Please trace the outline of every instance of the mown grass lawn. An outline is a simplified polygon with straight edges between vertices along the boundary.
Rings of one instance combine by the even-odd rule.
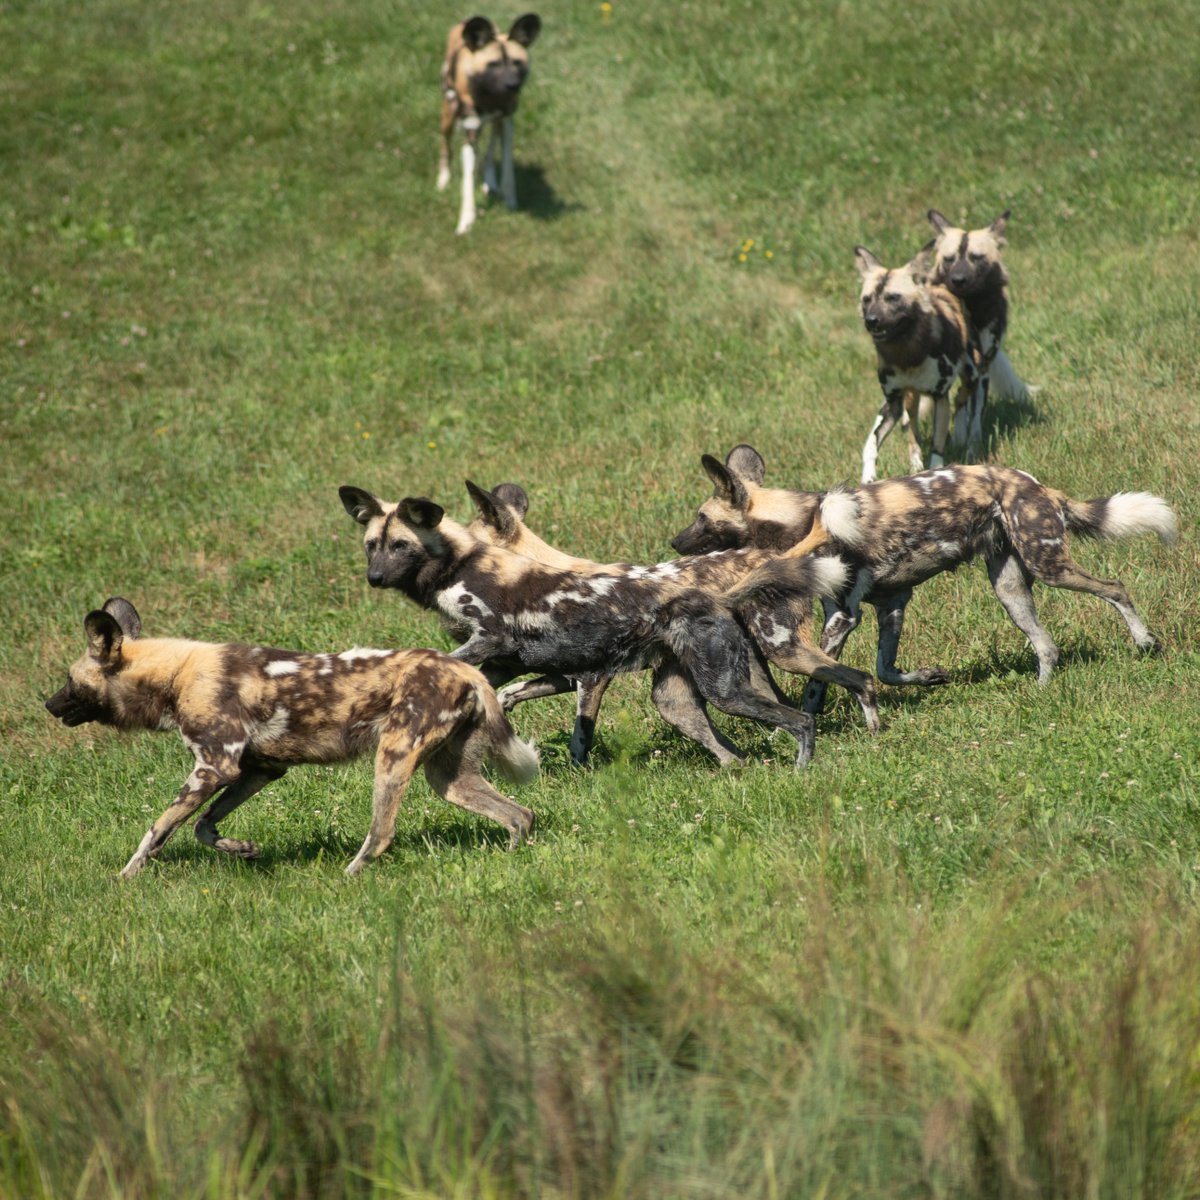
[[[520,212],[488,207],[468,238],[455,238],[457,186],[436,194],[437,72],[447,27],[467,13],[441,5],[46,2],[0,4],[0,437],[5,614],[0,629],[0,1196],[1193,1197],[1200,1194],[1200,872],[1197,492],[1200,35],[1189,3],[927,4],[887,15],[874,4],[561,3],[547,9],[516,131]],[[113,593],[133,599],[150,633],[306,648],[450,644],[431,616],[367,587],[359,538],[335,491],[350,482],[391,498],[427,494],[466,520],[464,479],[526,486],[532,527],[563,548],[604,560],[658,561],[710,490],[697,461],[746,440],[764,453],[770,483],[823,488],[858,475],[858,452],[880,398],[856,309],[855,243],[898,265],[926,240],[928,206],[976,226],[1010,207],[1011,359],[1038,391],[1033,408],[996,407],[990,454],[1080,498],[1141,489],[1166,497],[1180,515],[1181,541],[1074,544],[1088,571],[1124,580],[1167,654],[1138,659],[1117,616],[1092,598],[1040,590],[1039,611],[1065,653],[1057,676],[1039,689],[1030,652],[975,567],[929,582],[911,604],[900,662],[948,666],[949,687],[883,690],[884,733],[870,739],[849,697],[832,696],[810,769],[794,775],[785,738],[721,719],[755,764],[726,774],[660,723],[641,677],[618,680],[604,708],[594,770],[568,766],[569,701],[522,706],[514,723],[542,747],[544,772],[519,798],[538,812],[537,841],[510,855],[495,832],[413,784],[392,851],[360,879],[342,876],[369,819],[371,764],[295,771],[229,820],[227,833],[263,843],[261,861],[227,862],[184,833],[132,884],[114,877],[190,768],[178,738],[56,727],[41,707],[83,645],[81,618]],[[869,670],[875,633],[869,616],[846,658]],[[880,471],[904,470],[903,439],[891,438]]]

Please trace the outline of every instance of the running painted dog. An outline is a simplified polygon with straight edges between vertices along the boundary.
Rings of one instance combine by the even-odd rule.
[[[898,421],[907,432],[911,469],[919,471],[925,466],[916,434],[920,395],[930,395],[933,403],[933,430],[930,466],[943,466],[950,423],[950,390],[959,378],[967,396],[974,393],[977,377],[966,318],[961,301],[947,288],[930,284],[921,255],[901,268],[888,269],[863,246],[855,248],[856,264],[861,280],[860,306],[863,323],[875,346],[878,378],[885,399],[862,451],[862,483],[874,481],[879,448]]]
[[[1057,647],[1038,619],[1031,592],[1032,581],[1095,595],[1118,609],[1139,651],[1154,653],[1161,649],[1158,639],[1145,628],[1121,582],[1092,578],[1069,557],[1066,533],[1095,538],[1118,538],[1153,532],[1166,542],[1176,537],[1176,518],[1164,500],[1146,493],[1122,493],[1090,501],[1077,501],[1043,485],[1024,471],[988,465],[950,467],[821,494],[762,487],[765,465],[754,448],[743,445],[732,450],[724,465],[706,455],[701,461],[715,485],[714,495],[701,506],[698,517],[671,542],[680,553],[698,553],[739,546],[768,547],[800,555],[835,552],[851,569],[846,588],[827,607],[821,646],[835,658],[860,619],[860,602],[871,602],[879,611],[878,679],[887,683],[941,684],[949,677],[941,667],[901,673],[894,665],[906,606],[917,584],[982,556],[995,593],[1012,620],[1029,639],[1037,659],[1039,682],[1047,682],[1060,655]],[[813,684],[805,707],[818,709],[824,685]]]
[[[120,875],[131,878],[160,850],[179,826],[208,803],[194,830],[200,842],[237,857],[256,858],[261,852],[255,843],[222,837],[217,823],[292,765],[343,761],[376,750],[373,814],[369,833],[346,873],[355,874],[387,849],[393,839],[398,806],[412,773],[422,764],[431,787],[447,801],[502,824],[515,847],[533,830],[534,813],[495,791],[479,771],[488,759],[512,782],[527,783],[538,774],[537,750],[516,737],[490,685],[478,670],[434,650],[353,649],[334,654],[312,654],[237,644],[217,644],[169,638],[142,638],[140,617],[127,599],[113,598],[86,616],[87,652],[69,668],[68,683],[45,703],[50,713],[70,727],[91,721],[127,729],[178,730],[196,762],[176,799],[153,824]]]
[[[513,147],[513,119],[530,63],[528,50],[541,31],[540,17],[531,13],[517,19],[507,34],[501,34],[489,19],[478,15],[454,26],[450,31],[441,74],[443,97],[437,189],[444,190],[450,182],[451,137],[456,124],[463,130],[461,211],[456,233],[465,234],[476,221],[475,193],[478,143],[483,125],[493,124],[483,164],[485,192],[493,195],[499,190],[507,207],[514,210],[517,204]],[[497,135],[501,142],[501,174],[498,188],[494,163]]]
[[[387,504],[363,489],[347,486],[339,489],[344,508],[363,527],[369,585],[398,589],[415,602],[440,614],[451,633],[463,643],[453,656],[482,666],[494,685],[529,672],[573,679],[604,673],[654,669],[654,703],[668,722],[726,763],[740,760],[740,753],[713,728],[704,707],[705,700],[725,712],[787,730],[798,742],[795,765],[801,768],[811,756],[814,737],[813,717],[792,705],[776,687],[759,645],[784,629],[787,637],[819,593],[842,590],[844,567],[836,558],[769,563],[723,596],[679,585],[669,573],[585,574],[550,567],[470,536],[464,527],[445,519],[442,507],[422,497]],[[752,602],[758,607],[756,616],[746,611]],[[742,620],[756,627],[752,638]]]
[[[966,447],[969,458],[977,458],[983,449],[983,419],[989,397],[1007,397],[1027,404],[1031,398],[1029,388],[1017,377],[1002,347],[1009,320],[1008,274],[1000,256],[1005,244],[1004,234],[1010,214],[1007,210],[985,227],[970,231],[956,227],[936,209],[930,209],[927,216],[937,236],[927,249],[932,264],[929,275],[930,284],[946,288],[960,300],[966,312],[970,342],[979,376],[974,392],[956,403],[954,438],[958,444]]]
[[[469,481],[466,485],[479,515],[467,528],[468,533],[491,545],[502,547],[546,566],[585,575],[613,575],[634,578],[667,578],[677,585],[699,588],[720,595],[738,586],[779,556],[771,550],[733,549],[645,566],[616,563],[603,564],[571,556],[547,544],[524,523],[529,498],[519,485],[505,482],[488,492]],[[783,622],[784,614],[775,612],[773,599],[763,602],[750,597],[741,611],[742,619],[755,637],[762,633],[758,647],[774,666],[845,687],[858,699],[872,733],[878,728],[874,680],[870,675],[841,664],[812,645],[807,618],[789,629]],[[610,670],[578,679],[578,715],[571,741],[572,758],[578,763],[586,762],[603,696],[616,672]],[[571,680],[545,678],[508,685],[500,691],[501,702],[510,709],[520,702],[571,689]]]

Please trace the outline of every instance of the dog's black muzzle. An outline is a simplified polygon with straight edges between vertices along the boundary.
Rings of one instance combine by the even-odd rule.
[[[72,695],[69,683],[45,701],[45,707],[51,715],[69,727],[74,727],[100,718],[100,708],[91,701]]]

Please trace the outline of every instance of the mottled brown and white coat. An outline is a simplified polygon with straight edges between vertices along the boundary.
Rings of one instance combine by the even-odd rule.
[[[508,482],[488,491],[468,481],[467,487],[479,515],[467,528],[470,534],[491,545],[499,546],[542,564],[583,575],[613,575],[639,579],[669,578],[673,586],[695,587],[721,596],[738,587],[779,556],[773,550],[751,548],[722,550],[645,566],[616,563],[603,564],[571,556],[546,543],[524,523],[529,498],[519,485]],[[745,601],[740,615],[765,656],[777,668],[842,685],[858,699],[871,732],[878,729],[874,679],[869,674],[842,665],[813,645],[808,629],[808,612],[790,627],[786,620],[794,614],[790,601],[782,612],[775,608],[775,598],[751,595]],[[603,696],[615,673],[610,670],[578,679],[578,713],[571,741],[571,757],[578,763],[586,762]],[[569,680],[545,677],[510,685],[499,692],[501,701],[507,709],[521,702],[569,689]]]
[[[495,685],[527,672],[577,679],[597,674],[653,669],[655,705],[667,721],[725,762],[739,761],[740,753],[713,728],[704,707],[706,701],[723,711],[787,730],[797,741],[796,767],[806,764],[813,750],[813,719],[790,703],[776,687],[757,639],[795,628],[818,594],[841,589],[843,566],[837,559],[772,562],[722,596],[679,584],[670,565],[656,571],[588,574],[546,566],[499,546],[485,544],[445,517],[442,507],[422,497],[387,504],[363,489],[346,486],[339,490],[345,509],[363,527],[369,585],[398,589],[415,602],[440,614],[450,633],[463,643],[453,655],[480,665]],[[752,600],[764,611],[763,629],[752,638],[743,623]]]
[[[518,17],[507,34],[501,34],[490,19],[477,15],[451,28],[441,72],[442,93],[441,137],[437,189],[444,190],[450,182],[451,138],[456,125],[462,130],[462,195],[457,234],[467,233],[476,220],[475,193],[478,143],[483,126],[493,125],[483,164],[484,188],[489,195],[499,191],[507,207],[515,210],[517,203],[513,149],[513,121],[522,87],[530,67],[529,48],[540,34],[541,18],[531,13]],[[498,187],[494,164],[497,136],[501,144],[501,173]]]
[[[69,668],[68,683],[45,703],[50,713],[72,727],[92,720],[125,729],[178,730],[196,763],[175,800],[153,824],[121,874],[130,878],[158,853],[177,828],[207,803],[194,831],[200,842],[241,858],[258,857],[255,843],[222,837],[216,826],[223,818],[294,764],[341,762],[375,750],[374,802],[370,831],[347,871],[353,875],[385,851],[393,840],[398,806],[412,773],[422,764],[431,787],[447,801],[502,824],[515,846],[533,829],[531,811],[498,793],[479,772],[488,759],[513,782],[529,782],[539,770],[536,750],[516,737],[490,685],[478,670],[438,651],[353,648],[339,653],[314,654],[232,643],[211,643],[170,638],[142,638],[140,617],[128,600],[113,598],[86,616],[87,652]]]
[[[832,551],[851,568],[846,588],[827,605],[822,648],[836,657],[860,619],[861,601],[872,603],[879,612],[878,678],[887,683],[941,683],[949,677],[941,667],[900,673],[894,665],[906,607],[916,585],[981,556],[998,599],[1033,647],[1041,683],[1049,679],[1060,652],[1037,618],[1031,591],[1032,581],[1096,595],[1118,610],[1139,650],[1156,653],[1161,645],[1142,623],[1121,581],[1095,579],[1072,561],[1065,541],[1068,532],[1091,538],[1117,538],[1152,532],[1168,542],[1176,536],[1176,518],[1164,500],[1146,493],[1121,493],[1090,501],[1075,501],[1020,470],[994,465],[954,466],[821,494],[761,487],[765,470],[761,456],[748,445],[732,451],[722,472],[714,469],[715,459],[704,462],[717,487],[696,520],[672,542],[676,549],[694,553],[736,546],[767,546],[804,556]],[[808,708],[818,704],[823,685],[813,685]]]
[[[983,449],[983,419],[989,398],[1010,398],[1027,404],[1031,392],[1015,373],[1002,347],[1009,321],[1008,274],[1000,255],[1006,243],[1004,236],[1010,214],[1007,210],[985,227],[969,231],[955,226],[937,209],[930,209],[927,216],[937,236],[927,249],[931,265],[929,276],[931,284],[947,288],[962,302],[967,316],[969,336],[978,372],[977,386],[969,396],[961,394],[956,405],[954,438],[975,459]]]
[[[925,463],[915,434],[920,395],[929,395],[933,403],[933,430],[930,466],[943,466],[950,423],[950,389],[959,378],[970,393],[975,387],[976,374],[962,302],[946,288],[929,284],[920,258],[899,268],[887,269],[865,246],[855,248],[856,265],[861,279],[860,304],[862,321],[876,348],[877,376],[885,399],[862,451],[862,482],[874,480],[879,447],[898,421],[906,429],[911,469],[920,471]]]

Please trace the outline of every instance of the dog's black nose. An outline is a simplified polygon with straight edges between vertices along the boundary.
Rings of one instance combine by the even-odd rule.
[[[382,587],[384,583],[384,575],[380,572],[368,571],[368,582],[370,586],[375,588]]]
[[[877,314],[868,314],[864,316],[864,323],[866,328],[872,332],[880,328],[881,322]]]

